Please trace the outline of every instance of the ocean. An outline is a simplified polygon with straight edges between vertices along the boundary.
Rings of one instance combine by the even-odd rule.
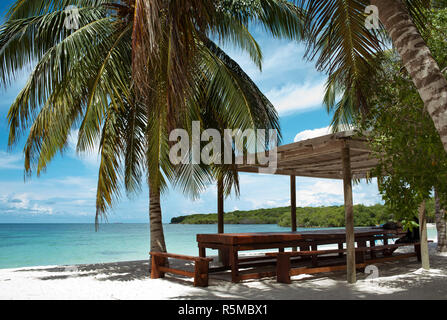
[[[0,269],[36,266],[86,264],[141,260],[148,259],[148,253],[150,249],[149,224],[104,224],[100,226],[100,230],[96,233],[94,224],[0,224]],[[198,255],[196,235],[203,233],[217,233],[217,225],[177,225],[165,224],[164,229],[168,252],[191,255]],[[231,233],[248,232],[281,232],[291,230],[275,225],[225,225],[225,232]],[[436,230],[432,228],[429,231],[429,239],[436,239]]]

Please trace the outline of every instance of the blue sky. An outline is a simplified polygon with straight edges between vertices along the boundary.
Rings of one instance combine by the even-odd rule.
[[[23,161],[20,145],[12,150],[7,149],[8,126],[6,117],[9,107],[26,80],[25,76],[8,88],[0,89],[0,223],[24,222],[28,223],[43,222],[47,223],[70,222],[94,222],[96,183],[98,164],[95,154],[77,155],[74,149],[74,143],[63,156],[58,156],[49,166],[47,172],[40,177],[33,177],[24,182]],[[324,109],[321,103],[323,96],[325,76],[315,70],[314,65],[303,59],[304,49],[302,45],[286,41],[274,40],[260,30],[253,30],[256,39],[261,45],[264,56],[263,71],[259,72],[254,64],[250,62],[249,57],[236,50],[228,49],[230,54],[252,78],[276,107],[280,115],[284,143],[290,143],[297,139],[301,140],[327,133],[331,118]],[[237,198],[233,196],[226,200],[225,206],[226,211],[255,209],[289,205],[289,177],[243,174],[241,178],[241,197]],[[340,181],[297,178],[297,206],[314,206],[343,204],[343,187]],[[202,195],[199,200],[191,201],[176,190],[171,190],[162,197],[162,205],[164,222],[169,222],[172,217],[185,214],[217,212],[216,187],[211,185]],[[124,195],[109,214],[109,222],[148,222],[148,191],[144,190],[140,194],[128,200]],[[354,202],[370,205],[380,202],[376,183],[368,184],[362,183],[354,187]],[[0,8],[1,14],[12,1],[1,1]]]

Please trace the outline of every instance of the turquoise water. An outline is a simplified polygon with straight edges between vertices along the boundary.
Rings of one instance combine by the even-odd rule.
[[[93,224],[0,224],[0,268],[11,268],[50,265],[63,265],[101,263],[122,261],[143,260],[148,258],[149,247],[149,226],[145,224],[106,224],[101,226],[100,231],[96,232]],[[217,233],[217,225],[165,225],[164,228],[168,251],[177,253],[197,255],[198,251],[196,239],[196,234],[205,233]],[[225,225],[225,232],[231,233],[246,232],[274,232],[289,231],[289,228],[283,228],[276,225]],[[429,229],[429,239],[436,238],[436,230]]]
[[[95,232],[94,224],[0,224],[0,268],[10,268],[49,265],[61,265],[99,263],[148,259],[149,246],[149,226],[145,224],[107,224],[101,225],[99,232]],[[168,225],[164,226],[168,250],[177,253],[198,255],[198,251],[196,239],[196,234],[203,233],[217,233],[217,225]],[[273,225],[226,225],[226,232],[267,232],[288,231],[289,229]]]

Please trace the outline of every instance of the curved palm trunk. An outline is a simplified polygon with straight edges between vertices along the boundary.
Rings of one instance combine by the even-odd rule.
[[[446,215],[445,209],[442,209],[441,206],[440,200],[436,191],[435,189],[435,215],[436,225],[438,237],[438,245],[437,247],[439,252],[447,252],[447,222],[445,218],[445,213]]]
[[[399,53],[406,68],[412,78],[415,85],[430,115],[441,138],[445,150],[447,151],[447,81],[444,77],[438,65],[407,11],[401,0],[371,0],[371,4],[376,6],[379,10],[379,18],[384,25],[392,39],[394,45]]]
[[[149,208],[150,226],[150,233],[151,251],[156,252],[166,252],[166,247],[163,229],[162,218],[162,214],[160,200],[160,191],[156,188],[150,188],[149,195]]]

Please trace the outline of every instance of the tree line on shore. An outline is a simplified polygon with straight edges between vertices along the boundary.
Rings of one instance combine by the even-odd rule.
[[[225,213],[225,224],[276,224],[283,227],[291,227],[291,220],[290,207],[277,207],[279,208],[260,209],[245,211],[236,211]],[[318,227],[322,228],[327,227],[345,227],[344,206],[326,206],[324,207],[297,207],[297,226],[305,228]],[[377,204],[372,206],[358,205],[354,206],[355,218],[355,226],[369,226],[380,225],[395,220],[392,211],[384,205]],[[217,224],[217,213],[210,213],[208,214],[195,214],[184,216],[175,217],[171,219],[171,224]],[[433,223],[435,219],[434,201],[432,200],[427,202],[428,222]]]

